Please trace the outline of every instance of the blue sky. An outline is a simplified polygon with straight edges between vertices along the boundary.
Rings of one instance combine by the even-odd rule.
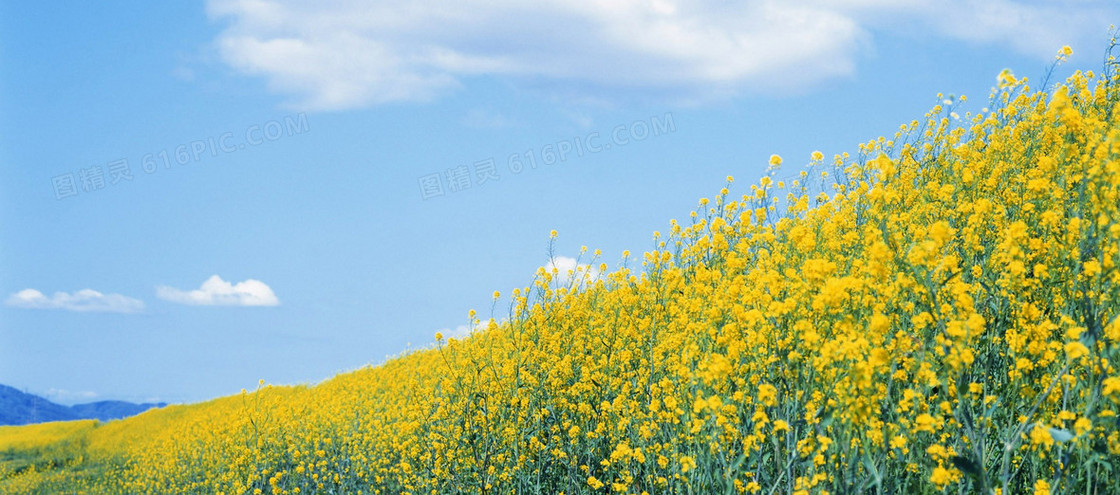
[[[625,250],[649,250],[652,232],[682,218],[733,174],[740,193],[765,172],[769,155],[782,155],[790,175],[817,149],[832,157],[922,116],[943,92],[970,96],[962,111],[979,111],[1003,67],[1037,81],[1063,44],[1076,52],[1058,72],[1100,68],[1108,30],[1120,10],[1106,2],[837,2],[628,2],[452,3],[255,1],[66,3],[8,2],[0,5],[0,346],[0,382],[68,403],[107,399],[197,401],[250,388],[261,378],[273,383],[313,383],[431,342],[436,330],[458,331],[472,308],[489,317],[492,291],[528,285],[535,268],[549,264],[549,231],[558,229],[555,256],[572,258],[586,245],[615,267]],[[563,162],[544,158],[569,147]]]

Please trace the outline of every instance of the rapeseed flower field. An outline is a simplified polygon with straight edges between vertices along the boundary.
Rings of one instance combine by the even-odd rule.
[[[771,158],[771,173],[735,197],[728,186],[653,238],[651,249],[611,269],[597,252],[585,250],[575,274],[540,269],[530,285],[512,290],[508,314],[486,322],[471,312],[476,329],[467,339],[436,338],[436,345],[305,388],[269,386],[200,404],[167,407],[111,423],[82,422],[0,428],[0,492],[14,493],[431,494],[454,493],[748,493],[753,494],[1116,493],[1120,478],[1120,75],[1111,57],[1100,72],[1077,72],[1062,83],[1039,90],[1005,71],[986,111],[957,115],[960,99],[948,99],[921,118],[830,160],[815,152],[794,180],[782,181],[783,158]]]

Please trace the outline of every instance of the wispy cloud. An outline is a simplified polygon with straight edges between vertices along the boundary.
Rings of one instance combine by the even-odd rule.
[[[137,299],[118,294],[106,294],[90,289],[84,289],[73,293],[57,292],[48,297],[38,290],[27,288],[9,296],[5,302],[6,306],[31,309],[50,309],[86,312],[136,313],[142,311],[145,303]]]
[[[501,113],[487,109],[477,108],[469,111],[462,119],[461,123],[467,127],[479,129],[501,129],[518,126],[518,122],[514,119]]]
[[[213,275],[203,283],[199,289],[186,291],[166,286],[158,286],[156,292],[158,298],[175,303],[190,305],[223,306],[278,306],[280,302],[269,286],[258,280],[250,279],[234,284],[223,280],[217,275]]]
[[[292,97],[295,105],[312,109],[348,109],[391,102],[431,100],[461,89],[470,77],[494,76],[531,85],[557,88],[562,93],[594,92],[595,88],[624,92],[669,90],[674,97],[692,101],[700,95],[728,95],[746,89],[779,90],[810,85],[854,73],[860,54],[874,46],[875,33],[904,26],[908,33],[1003,46],[1028,54],[1049,57],[1062,45],[1091,37],[1099,42],[1120,9],[1105,0],[1067,0],[1058,2],[934,0],[891,2],[883,0],[766,0],[754,2],[683,1],[673,0],[595,2],[591,1],[494,2],[486,0],[465,0],[453,3],[416,0],[306,2],[298,0],[210,0],[208,16],[225,24],[215,43],[222,61],[243,73],[264,77],[271,90]]]
[[[933,31],[945,37],[983,44],[1002,45],[1024,54],[1044,59],[1052,58],[1060,47],[1069,44],[1080,50],[1092,47],[1094,51],[1100,49],[1106,38],[1110,23],[1114,22],[1120,12],[1116,2],[1095,0],[1024,1],[1000,0],[976,1],[956,0],[948,2],[926,0],[902,11],[910,14],[910,20],[921,19],[930,24]]]

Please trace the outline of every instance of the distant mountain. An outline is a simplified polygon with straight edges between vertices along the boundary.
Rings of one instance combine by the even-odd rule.
[[[61,421],[83,419],[96,419],[102,421],[107,421],[135,415],[152,408],[163,407],[165,403],[153,404],[149,403],[141,404],[119,401],[102,401],[71,406],[60,405],[38,396],[22,392],[9,386],[0,385],[0,425],[19,425],[55,421]]]
[[[14,388],[0,384],[0,425],[15,425],[54,421],[80,419],[75,411],[68,407],[57,404],[35,395],[24,393]]]

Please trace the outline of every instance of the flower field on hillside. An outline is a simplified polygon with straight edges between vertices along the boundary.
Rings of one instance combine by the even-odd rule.
[[[1105,493],[1120,484],[1120,111],[1120,78],[1111,59],[1101,73],[1078,72],[1056,87],[1037,90],[1005,71],[985,113],[957,115],[950,99],[889,137],[871,140],[832,161],[815,152],[797,180],[776,181],[782,160],[771,158],[772,172],[737,197],[726,188],[653,238],[652,249],[612,269],[586,249],[576,274],[539,270],[532,284],[512,291],[508,320],[484,322],[466,339],[437,339],[436,345],[308,387],[267,387],[201,404],[168,407],[106,424],[84,424],[54,436],[45,426],[0,430],[0,492],[365,494],[506,493]]]

